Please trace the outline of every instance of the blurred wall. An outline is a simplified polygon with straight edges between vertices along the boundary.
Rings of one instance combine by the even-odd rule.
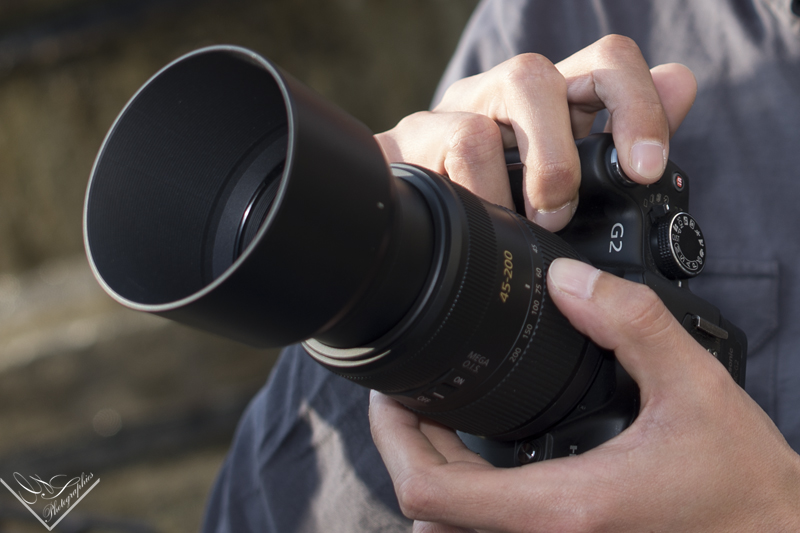
[[[48,259],[81,252],[80,219],[83,193],[94,155],[114,117],[134,91],[159,68],[181,54],[208,44],[229,43],[250,47],[272,59],[378,131],[392,127],[403,115],[427,107],[434,87],[474,2],[470,0],[291,0],[182,2],[178,1],[119,1],[40,0],[33,2],[20,0],[0,3],[5,37],[0,39],[0,265],[0,271],[17,272],[40,264]]]
[[[103,531],[197,531],[206,495],[224,456],[240,412],[266,379],[277,353],[258,351],[127,310],[108,299],[93,280],[82,254],[81,215],[85,186],[95,155],[110,124],[134,91],[167,62],[195,48],[221,42],[246,46],[264,54],[378,131],[391,127],[404,115],[427,107],[436,84],[476,0],[204,0],[6,0],[0,3],[0,478],[14,471],[50,475],[89,471],[104,480],[59,526],[64,531],[82,531],[79,520],[91,525],[98,516],[112,519]],[[4,488],[0,487],[0,530],[39,531],[43,529]]]

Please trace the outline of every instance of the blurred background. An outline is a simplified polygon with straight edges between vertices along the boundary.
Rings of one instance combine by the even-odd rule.
[[[428,107],[434,89],[476,0],[137,0],[0,0],[0,477],[8,481],[15,472],[39,476],[92,474],[103,481],[56,527],[55,531],[189,532],[199,528],[208,491],[223,460],[241,411],[267,378],[277,353],[254,350],[121,308],[105,296],[94,281],[82,254],[81,217],[84,189],[96,153],[109,126],[128,99],[156,71],[171,60],[198,47],[222,43],[242,45],[262,53],[366,123],[374,131],[386,130],[407,114]],[[46,531],[6,488],[0,487],[0,532]]]

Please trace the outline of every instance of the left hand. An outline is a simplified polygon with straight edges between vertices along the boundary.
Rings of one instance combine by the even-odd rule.
[[[413,531],[447,533],[470,531],[537,532],[602,531],[627,532],[656,531],[747,531],[800,531],[800,457],[793,452],[771,420],[730,377],[724,367],[689,336],[650,288],[603,273],[586,264],[558,258],[548,272],[548,287],[553,300],[575,327],[606,349],[613,350],[622,365],[640,385],[642,410],[634,423],[617,437],[577,457],[555,459],[511,469],[496,469],[467,449],[453,431],[416,415],[384,395],[373,393],[369,412],[373,437],[392,478],[403,513],[417,521]]]
[[[414,163],[447,176],[483,199],[510,209],[514,207],[502,148],[518,147],[523,167],[523,195],[528,219],[549,230],[558,231],[567,225],[577,206],[580,177],[580,160],[574,140],[589,134],[598,111],[607,109],[610,117],[605,129],[612,134],[625,175],[640,184],[654,183],[663,174],[668,154],[669,139],[691,108],[697,88],[694,76],[687,67],[677,64],[664,64],[650,69],[635,42],[624,36],[608,35],[554,65],[546,57],[536,54],[520,54],[483,73],[457,81],[449,87],[441,102],[433,111],[415,113],[401,120],[396,127],[375,136],[389,161]]]

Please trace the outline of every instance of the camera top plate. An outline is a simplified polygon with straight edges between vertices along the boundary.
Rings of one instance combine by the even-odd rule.
[[[577,142],[581,160],[581,181],[578,207],[572,220],[559,234],[590,262],[599,268],[639,282],[645,282],[644,273],[650,272],[671,280],[682,280],[700,273],[705,262],[705,243],[696,221],[688,214],[690,187],[685,173],[673,161],[668,161],[665,172],[657,182],[649,185],[637,184],[625,176],[618,163],[616,151],[610,134],[594,134]],[[659,242],[658,232],[666,233],[666,242]],[[665,253],[658,252],[659,245],[667,249]],[[677,281],[678,287],[685,284]]]

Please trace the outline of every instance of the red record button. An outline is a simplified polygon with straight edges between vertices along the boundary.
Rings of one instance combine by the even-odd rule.
[[[685,180],[682,175],[678,173],[674,173],[673,176],[673,184],[676,190],[680,192],[684,190],[685,186]]]

